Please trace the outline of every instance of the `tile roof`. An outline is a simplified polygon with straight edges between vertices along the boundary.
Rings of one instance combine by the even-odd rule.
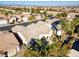
[[[13,34],[14,33],[5,32],[1,32],[0,30],[0,51],[4,51],[4,52],[9,50],[17,46],[19,43],[16,38]]]
[[[19,25],[12,28],[13,31],[16,32],[20,32],[26,39],[26,41],[28,41],[32,38],[37,38],[42,34],[49,34],[50,30],[51,31],[53,30],[47,26],[46,23],[46,22],[39,21],[39,22],[28,25],[27,28],[23,26]]]

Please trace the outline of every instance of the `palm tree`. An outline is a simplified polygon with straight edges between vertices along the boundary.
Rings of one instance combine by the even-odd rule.
[[[41,56],[46,56],[48,48],[48,42],[47,42],[45,37],[44,37],[40,39],[33,39],[33,37],[29,43],[29,49],[31,49],[31,50],[39,52],[38,55]]]

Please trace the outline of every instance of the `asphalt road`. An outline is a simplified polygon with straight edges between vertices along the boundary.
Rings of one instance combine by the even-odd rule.
[[[16,24],[14,24],[6,26],[0,27],[0,31],[6,30],[10,30],[11,28],[17,25],[22,25],[27,27],[29,24],[38,22],[39,21],[45,21],[43,20],[37,20],[35,21],[27,22]]]

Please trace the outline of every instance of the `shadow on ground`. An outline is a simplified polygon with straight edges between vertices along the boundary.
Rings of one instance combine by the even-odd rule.
[[[78,52],[79,50],[79,40],[78,40],[74,42],[72,48],[73,49],[77,50]]]

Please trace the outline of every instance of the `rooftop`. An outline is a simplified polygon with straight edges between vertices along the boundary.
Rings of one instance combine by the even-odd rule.
[[[73,57],[71,56],[75,57],[79,57],[79,51],[77,51],[73,49],[71,50],[70,51],[68,55],[69,57]]]
[[[42,34],[49,34],[50,30],[51,31],[53,30],[45,24],[47,23],[45,22],[40,21],[36,23],[33,23],[27,26],[27,28],[25,27],[20,25],[18,26],[13,27],[12,30],[15,32],[20,32],[26,39],[26,41],[28,41],[32,38],[37,38]]]
[[[17,46],[19,43],[16,38],[13,34],[14,33],[4,32],[0,31],[0,51],[3,51],[4,52],[9,50]]]

